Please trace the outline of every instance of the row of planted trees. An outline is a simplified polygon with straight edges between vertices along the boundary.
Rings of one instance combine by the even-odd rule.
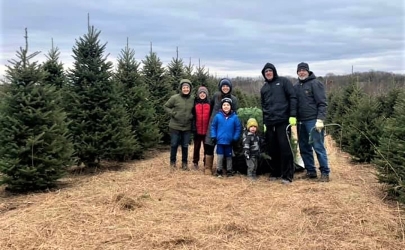
[[[127,45],[121,52],[117,59],[117,66],[114,71],[113,63],[106,59],[106,45],[100,42],[100,31],[89,25],[87,34],[77,39],[72,51],[74,60],[72,68],[66,71],[59,59],[60,51],[53,46],[47,55],[47,59],[42,65],[33,59],[41,52],[28,53],[28,38],[26,29],[26,45],[17,52],[17,59],[9,61],[1,91],[0,108],[0,184],[5,184],[10,191],[24,191],[50,188],[64,175],[69,167],[76,164],[88,167],[98,166],[103,160],[122,161],[142,158],[146,150],[169,142],[168,127],[169,118],[163,108],[163,104],[173,94],[177,92],[180,78],[191,78],[194,87],[205,85],[213,92],[217,89],[217,80],[203,66],[194,67],[190,62],[187,66],[177,55],[165,68],[151,46],[150,53],[140,62],[135,59],[135,51]],[[236,90],[238,97],[242,100],[241,105],[257,106],[258,99]]]
[[[376,164],[379,181],[385,184],[389,193],[396,197],[400,202],[405,203],[405,103],[405,90],[402,83],[398,84],[395,82],[387,82],[384,90],[378,93],[368,94],[364,90],[363,85],[355,79],[351,79],[350,83],[343,87],[332,90],[329,94],[328,121],[329,124],[336,123],[342,125],[342,129],[331,126],[329,130],[336,142],[340,144],[343,150],[349,153],[354,161],[361,162],[372,163]]]

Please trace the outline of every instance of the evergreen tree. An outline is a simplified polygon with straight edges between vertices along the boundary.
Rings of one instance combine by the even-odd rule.
[[[346,114],[346,120],[351,122],[347,124],[344,134],[348,141],[348,143],[345,150],[352,155],[355,160],[361,162],[369,162],[375,157],[375,148],[378,144],[383,122],[379,114],[380,105],[374,97],[366,95],[359,99],[357,105],[352,108],[352,112]]]
[[[168,68],[171,86],[173,91],[176,92],[177,92],[179,88],[179,84],[181,80],[181,79],[185,78],[185,73],[183,61],[182,59],[178,57],[178,47],[176,50],[176,58],[172,58],[172,61],[168,64]]]
[[[46,61],[42,66],[44,70],[48,73],[44,79],[45,83],[56,86],[57,89],[62,89],[64,86],[66,82],[66,77],[64,73],[63,63],[59,62],[59,58],[60,54],[58,47],[54,47],[53,44],[53,39],[52,41],[52,47],[51,49],[46,56],[47,60]]]
[[[193,77],[193,85],[198,87],[199,86],[208,86],[208,81],[210,77],[208,70],[205,69],[205,66],[201,66],[200,61],[199,59],[199,64]]]
[[[101,160],[125,160],[132,157],[132,153],[136,151],[136,143],[131,128],[129,117],[123,105],[120,101],[120,96],[118,92],[117,87],[111,79],[113,75],[112,70],[112,63],[108,61],[103,55],[107,44],[101,45],[99,39],[100,31],[98,31],[92,26],[88,26],[88,33],[76,41],[73,51],[74,64],[68,75],[69,79],[69,92],[70,102],[68,115],[71,120],[70,129],[73,135],[75,149],[78,159],[78,164],[83,163],[87,166],[95,166],[99,165]]]
[[[382,135],[380,139],[380,143],[378,149],[378,153],[375,162],[378,168],[378,175],[379,181],[388,184],[388,189],[389,193],[397,197],[400,202],[405,203],[405,170],[404,166],[405,158],[405,127],[402,125],[405,124],[405,91],[401,89],[394,107],[394,112],[391,118],[389,118],[383,129]]]
[[[6,184],[8,189],[14,191],[22,191],[46,189],[56,185],[56,181],[64,175],[67,167],[71,164],[70,160],[73,152],[73,147],[69,139],[66,119],[66,115],[60,108],[60,96],[57,92],[55,87],[45,83],[47,75],[36,62],[30,62],[39,52],[28,55],[28,38],[26,29],[26,46],[16,53],[18,60],[9,61],[13,66],[7,66],[6,75],[6,81],[9,85],[7,91],[2,94],[0,109],[0,173],[0,184]]]
[[[348,119],[348,114],[352,113],[356,109],[359,102],[364,95],[365,95],[361,87],[357,83],[353,82],[346,86],[341,90],[340,95],[336,95],[335,97],[338,104],[334,106],[335,112],[328,115],[332,117],[332,122],[339,124],[343,127],[341,135],[336,132],[333,134],[335,139],[339,139],[341,145],[343,149],[347,148],[350,143],[351,138],[348,136],[353,132],[349,132],[352,130],[354,133],[358,132],[356,128],[349,127],[352,122],[349,117]]]
[[[163,105],[170,98],[173,93],[170,83],[164,73],[164,68],[162,67],[162,63],[155,52],[153,52],[151,47],[150,52],[142,62],[143,66],[142,72],[146,83],[149,88],[149,91],[151,95],[151,100],[153,100],[153,105],[156,113],[157,120],[154,122],[158,125],[159,131],[162,135],[162,139],[165,144],[170,142],[169,125],[170,117],[165,111]]]
[[[388,93],[382,94],[381,95],[377,97],[377,99],[381,106],[379,110],[379,113],[382,117],[387,118],[391,117],[393,115],[394,111],[394,104],[395,106],[399,93],[403,90],[400,88],[392,88]]]
[[[246,108],[251,107],[250,102],[249,104],[248,96],[239,89],[235,89],[231,92],[238,98],[238,108]]]
[[[193,78],[194,66],[191,61],[191,57],[189,60],[189,64],[184,66],[184,72],[185,78],[191,80],[193,83]]]
[[[135,137],[140,147],[134,153],[133,157],[138,158],[142,156],[145,149],[150,148],[159,143],[161,136],[159,129],[155,122],[157,119],[148,89],[141,76],[139,67],[140,63],[135,60],[135,52],[133,49],[129,48],[128,45],[122,50],[118,58],[118,63],[117,72],[115,76],[116,81],[122,86],[122,93],[126,109],[130,117],[133,132],[135,133]]]

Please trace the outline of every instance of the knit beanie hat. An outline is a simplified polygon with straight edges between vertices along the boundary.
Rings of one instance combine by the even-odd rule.
[[[203,86],[202,86],[198,88],[197,95],[198,95],[203,92],[204,93],[205,93],[207,97],[209,93],[207,88]]]
[[[182,84],[181,82],[181,88],[185,85],[189,86],[190,90],[191,88],[191,84],[187,82],[183,82]]]
[[[230,98],[223,98],[221,101],[221,105],[222,107],[223,103],[227,102],[228,103],[231,105],[232,105],[232,99]]]
[[[303,62],[302,62],[298,64],[297,69],[297,73],[302,69],[308,71],[309,73],[309,65],[307,63]]]
[[[229,86],[230,90],[231,93],[232,89],[232,85],[231,80],[227,78],[222,78],[224,79],[221,79],[218,85],[219,89],[219,91],[223,92],[222,91],[222,86],[226,85]]]
[[[250,118],[249,120],[248,118],[247,125],[247,129],[251,128],[249,127],[256,126],[254,127],[258,128],[258,124],[256,119],[254,118]]]

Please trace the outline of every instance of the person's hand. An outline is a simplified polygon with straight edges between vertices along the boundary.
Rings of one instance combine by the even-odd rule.
[[[321,132],[323,130],[324,126],[324,122],[322,120],[318,119],[317,120],[315,125],[315,129],[319,132]]]
[[[291,126],[295,126],[297,122],[297,119],[294,117],[290,117],[289,119],[289,123]]]
[[[248,151],[245,151],[244,154],[245,157],[248,161],[250,159],[250,155]]]
[[[217,142],[217,138],[213,137],[212,136],[211,140],[213,144],[216,144]]]

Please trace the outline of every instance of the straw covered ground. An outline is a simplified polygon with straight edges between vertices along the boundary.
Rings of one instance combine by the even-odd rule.
[[[327,143],[332,172],[330,183],[321,183],[299,179],[299,174],[291,186],[286,186],[276,182],[271,182],[264,176],[252,183],[242,176],[221,179],[203,174],[199,171],[169,171],[168,152],[156,152],[148,159],[127,164],[118,169],[113,167],[92,173],[72,175],[62,180],[61,188],[52,192],[13,196],[6,193],[3,187],[0,191],[0,249],[198,249],[368,249],[405,249],[403,209],[396,203],[387,200],[381,187],[377,182],[372,166],[352,165],[346,155],[338,151],[328,139]]]

